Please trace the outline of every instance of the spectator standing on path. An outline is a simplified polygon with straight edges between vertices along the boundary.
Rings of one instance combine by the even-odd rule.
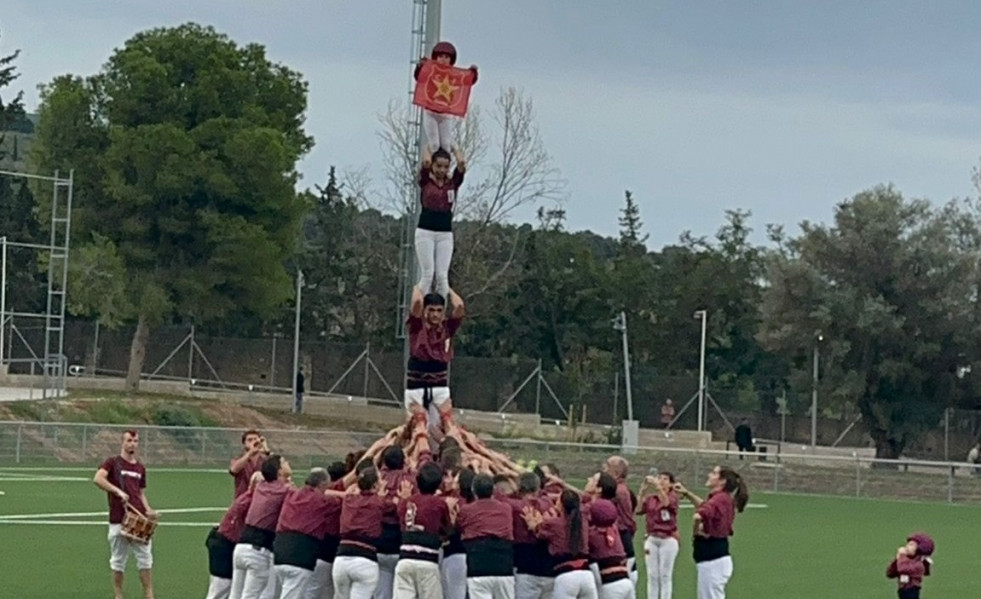
[[[303,397],[305,390],[305,378],[303,370],[303,366],[300,366],[296,374],[296,395],[295,399],[296,403],[295,408],[295,412],[301,413],[303,406]]]
[[[675,416],[675,409],[672,401],[669,397],[662,406],[661,409],[661,423],[665,429],[669,428]]]
[[[968,462],[974,465],[972,472],[975,476],[981,476],[981,442],[979,440],[969,452],[967,458]]]

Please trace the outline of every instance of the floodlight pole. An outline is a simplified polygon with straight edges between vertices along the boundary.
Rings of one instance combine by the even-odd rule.
[[[817,444],[817,426],[818,404],[819,363],[820,355],[820,342],[823,341],[823,335],[818,332],[814,345],[813,362],[812,385],[811,420],[811,445],[814,449]]]
[[[5,356],[5,349],[6,305],[7,273],[7,237],[3,235],[0,239],[0,274],[0,305],[0,375],[6,375]]]
[[[698,419],[697,429],[699,432],[703,431],[704,425],[705,395],[705,359],[706,343],[707,321],[707,310],[699,310],[694,313],[694,318],[701,318],[701,336],[699,370],[698,403],[697,417]]]

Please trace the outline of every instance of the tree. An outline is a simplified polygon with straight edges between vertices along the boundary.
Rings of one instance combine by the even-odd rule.
[[[775,229],[770,236],[778,247],[769,260],[760,339],[769,349],[795,354],[799,368],[806,368],[819,334],[821,338],[821,375],[835,390],[822,396],[824,402],[856,405],[875,443],[877,457],[896,458],[919,433],[936,425],[944,408],[956,402],[962,391],[956,371],[977,354],[976,285],[978,278],[978,229],[975,220],[955,203],[935,210],[926,200],[908,200],[890,187],[879,186],[838,205],[832,226],[803,223],[800,236],[791,240]]]
[[[42,244],[40,227],[34,213],[35,201],[25,179],[0,176],[0,237],[6,237],[9,242]],[[7,248],[7,310],[15,309],[19,312],[40,313],[44,308],[44,276],[38,267],[38,255],[37,250],[10,245]]]
[[[620,228],[620,244],[626,248],[643,253],[646,252],[644,245],[650,236],[640,233],[643,225],[641,220],[639,207],[634,200],[631,192],[628,189],[625,193],[625,203],[618,220]]]
[[[3,146],[5,138],[3,133],[10,130],[12,125],[23,119],[24,115],[23,98],[23,92],[19,91],[11,100],[5,102],[0,95],[0,160],[4,159],[7,153]],[[8,55],[0,55],[0,91],[9,86],[20,76],[16,71],[14,64],[20,53],[19,49]]]
[[[126,385],[137,389],[151,326],[171,320],[200,323],[214,322],[239,309],[269,316],[292,295],[292,278],[284,266],[294,251],[306,205],[294,190],[297,162],[313,144],[303,129],[307,86],[298,73],[268,60],[262,45],[239,46],[212,28],[187,24],[139,33],[114,52],[101,72],[91,77],[63,76],[43,88],[34,161],[43,170],[75,168],[83,183],[76,187],[75,237],[79,245],[71,265],[70,292],[90,287],[72,300],[75,313],[99,316],[114,323],[136,322]],[[113,298],[111,315],[104,299]]]

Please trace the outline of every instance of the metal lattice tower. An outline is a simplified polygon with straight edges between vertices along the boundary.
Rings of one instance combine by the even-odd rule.
[[[68,261],[70,238],[74,171],[70,171],[69,179],[62,179],[56,171],[53,181],[50,233],[50,249],[48,267],[47,306],[45,318],[44,376],[43,398],[47,398],[49,390],[54,389],[53,397],[59,397],[65,390],[65,379],[67,367],[67,359],[64,353],[64,337],[67,294]]]
[[[396,328],[396,337],[404,340],[404,352],[408,360],[409,344],[405,328],[405,323],[410,306],[412,290],[418,278],[418,269],[414,247],[414,238],[419,208],[419,190],[416,176],[408,176],[405,185],[404,195],[405,201],[404,223],[400,247],[401,265],[399,272],[399,295]],[[410,71],[408,91],[409,107],[408,120],[407,124],[410,137],[414,135],[418,140],[417,150],[421,150],[425,141],[421,123],[421,109],[411,104],[415,88],[415,80],[412,74],[421,57],[430,54],[432,47],[439,41],[441,17],[441,0],[413,0],[412,38],[410,52]]]

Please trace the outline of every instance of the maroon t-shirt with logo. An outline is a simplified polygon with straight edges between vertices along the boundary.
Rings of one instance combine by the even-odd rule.
[[[131,462],[120,456],[108,457],[99,467],[108,473],[108,481],[119,488],[129,496],[129,503],[142,514],[146,514],[146,507],[142,498],[143,490],[146,486],[146,469],[140,461]],[[121,524],[124,518],[126,510],[122,501],[119,497],[111,493],[107,493],[109,508],[109,524]]]

